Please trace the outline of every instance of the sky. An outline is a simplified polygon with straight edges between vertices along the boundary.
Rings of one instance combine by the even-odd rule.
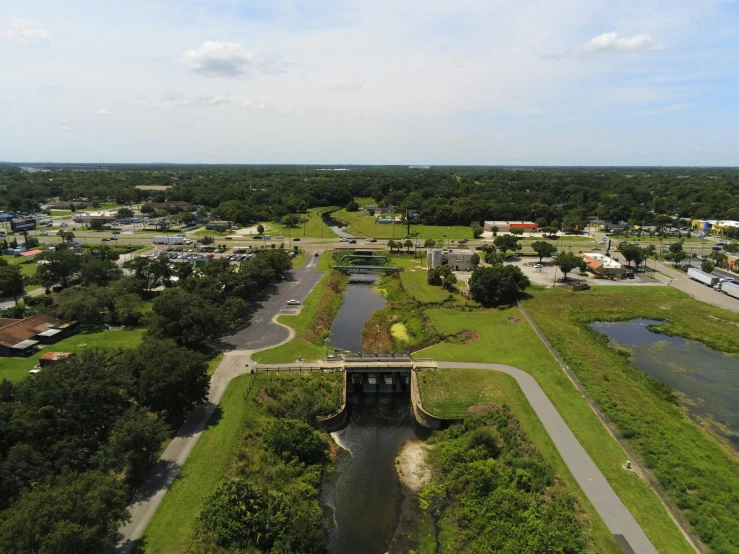
[[[739,0],[267,0],[128,0],[124,2],[52,0],[0,0],[0,160],[21,162],[391,164],[574,165],[739,165]]]

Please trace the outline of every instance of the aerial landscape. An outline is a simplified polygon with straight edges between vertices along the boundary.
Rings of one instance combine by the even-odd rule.
[[[739,94],[733,61],[739,49],[736,3],[587,4],[428,3],[281,2],[134,2],[104,9],[84,1],[0,7],[0,236],[0,554],[458,554],[739,553],[739,115],[728,100]]]

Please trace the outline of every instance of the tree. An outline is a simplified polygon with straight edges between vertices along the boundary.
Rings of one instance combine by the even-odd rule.
[[[429,270],[427,274],[427,283],[433,286],[441,286],[450,292],[454,291],[457,280],[456,276],[449,265],[439,265]]]
[[[396,245],[396,243],[393,239],[389,239],[391,240],[388,240],[387,245],[391,253],[392,253]]]
[[[623,255],[624,259],[628,262],[629,267],[631,267],[631,263],[636,260],[639,255],[639,251],[640,247],[638,245],[626,243],[619,246],[619,252]]]
[[[581,267],[584,261],[581,257],[569,252],[561,252],[552,258],[552,264],[559,268],[564,275],[564,280],[567,280],[567,274],[576,268]]]
[[[141,408],[132,408],[121,416],[115,423],[107,442],[96,455],[96,464],[102,469],[110,470],[124,475],[127,482],[131,485],[135,485],[143,479],[151,466],[158,458],[162,443],[168,437],[168,426],[161,420]]]
[[[18,297],[22,295],[24,290],[24,282],[20,267],[17,265],[9,265],[5,260],[1,260],[6,263],[0,266],[0,294],[3,296],[13,296],[16,306],[18,303]]]
[[[221,306],[196,294],[188,292],[180,288],[173,288],[166,290],[154,300],[151,312],[148,317],[147,325],[149,332],[153,337],[174,340],[179,344],[197,348],[207,341],[217,338],[224,330],[235,322],[238,315],[244,310],[245,306],[242,300],[231,298]]]
[[[524,233],[524,229],[523,229],[519,227],[514,227],[510,229],[510,234],[515,236],[518,237],[522,236]]]
[[[720,251],[713,251],[707,256],[713,260],[716,266],[723,267],[728,261],[728,256]]]
[[[471,256],[470,260],[470,264],[471,264],[473,268],[477,268],[480,264],[481,260],[479,254],[475,253]]]
[[[42,285],[48,291],[54,286],[58,284],[63,287],[67,287],[73,276],[77,274],[81,266],[81,257],[66,249],[45,253],[43,259],[47,262],[38,266],[37,275]]]
[[[171,419],[178,419],[190,412],[196,404],[205,400],[209,389],[209,381],[205,359],[201,354],[179,346],[172,340],[148,339],[137,348],[127,351],[120,361],[120,371],[129,375],[129,381],[132,385],[131,394],[138,402],[156,412],[161,412]]]
[[[493,249],[486,252],[484,258],[486,264],[491,265],[497,265],[504,264],[505,260],[502,255],[500,255],[497,251]]]
[[[280,418],[275,420],[265,433],[264,438],[265,445],[276,455],[286,462],[294,460],[302,464],[311,465],[323,463],[327,455],[327,448],[316,431],[307,423],[300,421]]]
[[[281,222],[283,226],[290,228],[294,228],[298,226],[300,222],[300,218],[296,215],[290,214],[291,215],[286,215],[282,217]]]
[[[707,273],[711,273],[714,269],[715,268],[715,264],[710,260],[706,260],[701,263],[701,270]]]
[[[89,470],[81,474],[67,473],[55,479],[51,483],[40,485],[24,493],[12,507],[3,512],[3,517],[0,521],[0,551],[15,554],[53,554],[71,552],[83,554],[92,554],[109,550],[115,546],[115,540],[120,524],[128,520],[128,491],[114,475]]]
[[[428,249],[433,248],[435,247],[436,243],[435,239],[429,238],[424,240],[424,248]]]
[[[76,287],[68,288],[60,292],[56,297],[56,314],[63,319],[77,321],[82,324],[98,324],[106,321],[106,313],[109,309],[113,300],[106,288],[92,285],[84,288]]]
[[[493,236],[497,236],[497,234],[499,231],[499,227],[497,226],[492,226],[491,229]]]
[[[207,236],[207,235],[200,238],[200,243],[207,246],[212,244],[215,242],[213,237],[211,236]]]
[[[546,241],[536,241],[531,244],[532,249],[539,255],[539,263],[541,263],[544,257],[549,257],[553,255],[557,250],[555,246],[551,243]]]
[[[133,218],[134,214],[133,210],[127,207],[123,207],[118,210],[117,215],[119,219],[128,219]]]
[[[87,254],[81,257],[80,276],[80,281],[83,286],[96,285],[104,286],[121,277],[122,271],[114,261],[105,258],[105,256],[100,256],[93,254]]]
[[[73,232],[69,231],[70,232],[64,232],[63,235],[62,239],[69,245],[73,242],[75,238],[75,234]]]
[[[734,254],[739,252],[739,242],[731,242],[724,245],[724,250],[730,253]]]
[[[530,281],[517,266],[509,265],[497,265],[489,267],[480,267],[474,270],[468,284],[473,299],[486,307],[492,307],[515,303],[520,294],[530,285]]]
[[[410,253],[410,250],[414,245],[413,241],[409,239],[407,239],[404,241],[404,245],[406,249],[407,253]]]
[[[155,209],[149,202],[145,203],[141,206],[140,211],[143,214],[153,214],[155,211]]]
[[[480,238],[483,235],[484,231],[483,227],[478,224],[480,223],[474,222],[471,225],[473,234],[473,238],[478,239],[476,238]]]
[[[356,201],[352,200],[346,206],[346,211],[349,212],[355,212],[359,211],[360,207],[358,203]]]
[[[511,235],[503,235],[497,236],[494,240],[494,244],[496,248],[500,251],[503,258],[507,258],[506,253],[509,251],[517,251],[520,249],[519,245],[518,240],[515,236]]]
[[[260,235],[264,233],[265,229],[265,228],[262,224],[258,224],[257,227],[257,233]]]

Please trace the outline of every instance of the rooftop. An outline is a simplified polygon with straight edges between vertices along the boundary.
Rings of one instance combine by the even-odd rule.
[[[620,263],[613,259],[608,257],[603,254],[594,252],[586,252],[581,255],[594,267],[597,268],[604,267],[610,269],[618,269],[622,267]]]

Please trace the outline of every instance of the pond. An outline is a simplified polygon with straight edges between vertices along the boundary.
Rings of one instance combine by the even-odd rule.
[[[592,328],[631,350],[633,354],[633,363],[648,376],[669,386],[681,394],[683,403],[694,420],[709,425],[710,430],[729,440],[739,450],[739,357],[711,349],[697,342],[677,337],[671,337],[652,332],[648,328],[665,322],[654,320],[637,319],[626,322],[614,323],[599,322],[591,324]]]
[[[360,394],[348,396],[346,405],[351,418],[348,426],[332,435],[338,444],[350,452],[351,456],[338,462],[334,471],[327,475],[321,492],[331,528],[328,534],[328,552],[334,554],[384,554],[397,530],[405,496],[395,468],[395,459],[404,443],[413,439],[425,440],[431,432],[416,424],[408,394]]]
[[[370,317],[374,311],[384,308],[386,304],[385,298],[370,287],[380,277],[370,274],[364,275],[352,275],[345,294],[341,308],[330,329],[331,335],[328,346],[342,350],[361,351],[361,332],[365,323]]]

